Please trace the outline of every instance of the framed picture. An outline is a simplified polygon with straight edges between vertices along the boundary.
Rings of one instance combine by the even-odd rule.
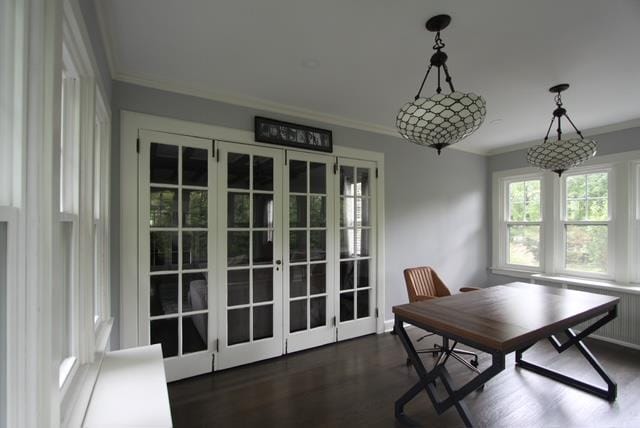
[[[330,153],[333,151],[332,136],[332,131],[328,130],[290,123],[262,117],[256,116],[254,124],[255,141],[305,149]]]

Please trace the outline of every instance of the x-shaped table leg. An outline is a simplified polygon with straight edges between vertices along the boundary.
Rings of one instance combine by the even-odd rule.
[[[492,353],[492,365],[458,389],[453,389],[451,377],[445,365],[448,355],[443,353],[432,370],[427,371],[406,332],[403,326],[403,321],[396,316],[395,321],[395,330],[419,378],[418,382],[397,400],[395,404],[395,417],[406,425],[417,425],[404,413],[404,406],[422,390],[426,392],[437,413],[441,414],[452,406],[456,408],[465,425],[469,427],[474,425],[470,413],[462,399],[481,386],[505,368],[505,356],[501,353]],[[447,392],[448,397],[441,401],[436,400],[434,380],[439,377]]]

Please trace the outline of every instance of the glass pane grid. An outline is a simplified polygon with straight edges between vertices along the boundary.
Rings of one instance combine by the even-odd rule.
[[[172,255],[172,265],[175,258],[175,269],[150,271],[151,290],[151,312],[171,312],[163,315],[150,313],[150,343],[162,343],[164,357],[180,356],[184,354],[206,350],[208,346],[207,325],[208,308],[207,297],[208,285],[202,273],[207,272],[206,268],[185,270],[183,240],[187,231],[190,235],[192,245],[196,245],[195,237],[205,232],[205,246],[198,248],[192,246],[192,251],[203,250],[196,259],[204,260],[205,266],[208,262],[206,252],[206,222],[208,218],[208,204],[205,194],[199,196],[197,192],[207,191],[207,186],[189,186],[183,185],[185,151],[197,156],[188,159],[196,168],[190,171],[190,177],[207,184],[208,168],[208,150],[188,148],[179,145],[152,145],[151,163],[152,177],[155,167],[153,163],[155,158],[164,169],[159,172],[165,182],[174,180],[174,183],[157,185],[152,179],[150,194],[152,198],[150,205],[152,220],[150,226],[154,233],[166,232],[175,234],[177,254]],[[154,158],[160,146],[165,146],[159,149],[173,154],[177,164],[166,169],[166,156],[163,162],[159,157]],[[183,307],[184,291],[188,291],[186,295],[189,301],[192,297],[190,293],[199,285],[198,303],[190,302],[188,308]],[[189,206],[195,205],[185,214],[183,195],[196,196],[188,199]],[[171,197],[173,208],[168,207],[172,212],[168,213],[166,208],[167,197]],[[183,279],[192,279],[189,284],[189,290],[184,290]],[[188,219],[190,226],[198,226],[189,228],[184,227],[184,219]],[[166,189],[178,190],[168,194]],[[185,323],[183,314],[189,314]],[[154,199],[153,195],[159,195],[160,199]],[[202,281],[206,284],[202,293]],[[153,227],[154,223],[161,227]],[[183,191],[188,187],[187,193]]]
[[[227,267],[227,272],[239,272],[246,271],[248,275],[248,288],[247,303],[232,305],[227,301],[227,342],[228,346],[247,344],[273,337],[273,284],[262,283],[268,278],[262,277],[258,283],[255,276],[267,270],[273,276],[273,244],[275,228],[274,208],[275,196],[273,184],[273,159],[268,157],[228,153],[228,160],[236,159],[244,168],[228,173],[228,182],[235,181],[233,186],[228,184],[227,193],[247,195],[244,201],[246,215],[239,217],[247,225],[242,227],[228,227],[237,226],[236,222],[227,225],[227,232],[246,232],[247,248],[232,252],[236,258],[242,258],[241,265],[229,259],[229,263],[236,265]],[[236,207],[228,206],[228,216],[236,216]],[[260,290],[255,289],[261,283]],[[261,171],[258,175],[255,170]],[[229,292],[230,282],[227,286]],[[235,174],[232,179],[231,174]]]

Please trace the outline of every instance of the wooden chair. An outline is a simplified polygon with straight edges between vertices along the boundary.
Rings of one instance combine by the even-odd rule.
[[[429,266],[409,268],[404,270],[404,276],[410,303],[434,299],[451,295],[450,291],[434,270]],[[419,354],[431,353],[434,357],[438,355],[441,359],[447,353],[464,365],[478,374],[478,358],[477,353],[457,348],[449,349],[448,339],[443,338],[442,346],[436,345],[432,348],[419,350],[416,352]],[[478,290],[478,288],[470,287],[464,287],[459,290],[465,292]],[[470,362],[463,359],[462,355],[471,356],[473,357]],[[434,335],[434,333],[430,333],[419,338],[418,342],[427,337]],[[411,363],[407,358],[407,366]]]

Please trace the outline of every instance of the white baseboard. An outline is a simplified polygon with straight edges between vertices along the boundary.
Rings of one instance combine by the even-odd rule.
[[[625,347],[637,350],[640,350],[640,345],[616,339],[614,339],[607,337],[593,334],[587,337],[591,338],[611,343]]]
[[[388,320],[385,320],[384,323],[384,333],[392,331],[394,327],[394,320],[392,319]]]

